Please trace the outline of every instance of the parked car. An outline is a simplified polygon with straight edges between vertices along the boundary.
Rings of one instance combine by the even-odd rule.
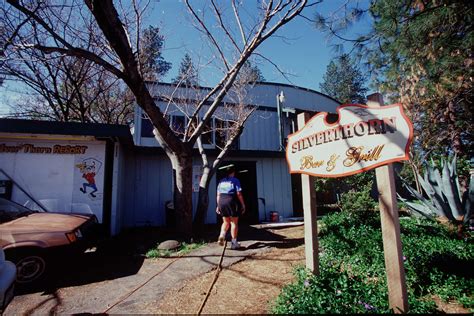
[[[59,250],[76,251],[84,250],[91,245],[96,231],[97,219],[94,214],[69,214],[45,212],[30,209],[11,201],[0,198],[0,246],[5,252],[6,258],[16,264],[17,270],[16,282],[21,283],[27,283],[35,281],[43,275],[47,267],[48,258],[52,258],[51,254]],[[61,258],[60,255],[53,258]]]
[[[6,308],[9,303],[13,298],[14,294],[14,290],[16,273],[16,269],[15,264],[7,260],[6,262],[4,252],[2,248],[0,248],[0,316]]]

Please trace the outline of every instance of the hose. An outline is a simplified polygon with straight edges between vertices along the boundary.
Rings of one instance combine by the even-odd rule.
[[[222,269],[222,264],[226,248],[227,244],[227,241],[225,241],[220,258],[219,263],[217,267],[216,272],[208,290],[204,299],[197,313],[197,315],[200,315],[210,295],[212,289],[215,283],[216,282],[220,272]]]

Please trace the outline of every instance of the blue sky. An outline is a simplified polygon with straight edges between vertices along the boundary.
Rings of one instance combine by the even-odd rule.
[[[271,60],[289,75],[290,82],[271,64],[263,60],[258,60],[258,66],[267,81],[288,83],[307,88],[319,90],[319,85],[323,80],[323,76],[330,61],[335,58],[337,54],[325,34],[315,28],[313,23],[301,17],[297,17],[277,32],[277,36],[269,39],[257,50]],[[168,81],[176,76],[178,72],[180,61],[187,51],[193,58],[197,56],[201,64],[205,64],[211,54],[205,40],[192,26],[182,0],[161,0],[154,4],[155,11],[148,17],[148,21],[155,26],[159,26],[166,40],[163,55],[166,60],[173,63],[173,67],[163,80]],[[308,8],[302,13],[309,18],[313,18],[316,11],[328,12],[338,9],[344,1],[336,0],[327,0],[320,5]],[[218,77],[212,75],[216,70],[208,66],[201,68],[201,76],[205,80],[204,85],[211,85],[216,83]],[[362,24],[353,29],[355,33],[361,32],[366,24]],[[252,5],[254,1],[248,0]]]
[[[315,28],[312,23],[302,18],[298,17],[284,26],[276,35],[265,42],[258,50],[262,54],[276,64],[289,75],[290,82],[286,79],[268,62],[261,60],[257,60],[259,68],[267,81],[293,84],[302,87],[318,90],[327,66],[337,55],[324,34]],[[199,66],[202,85],[212,86],[220,79],[218,68],[208,63],[212,54],[208,43],[193,27],[182,0],[152,0],[144,24],[149,24],[160,27],[161,31],[165,38],[165,46],[163,52],[164,59],[172,63],[173,67],[162,80],[168,82],[177,75],[180,62],[187,51]],[[8,114],[8,104],[21,96],[13,91],[21,89],[20,84],[10,81],[0,91],[0,115]],[[316,10],[324,13],[337,10],[345,0],[326,0],[323,4],[307,8],[303,13],[306,17],[313,18]],[[358,34],[367,26],[367,21],[353,29],[353,33]],[[203,1],[194,1],[199,8],[207,2]],[[250,6],[256,3],[251,0],[243,4]],[[210,15],[211,11],[205,13]]]

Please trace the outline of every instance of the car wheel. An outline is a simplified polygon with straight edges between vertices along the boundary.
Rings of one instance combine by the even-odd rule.
[[[41,254],[37,253],[32,253],[26,254],[24,253],[22,254],[15,255],[14,261],[16,265],[17,269],[17,276],[16,281],[19,283],[29,283],[34,281],[40,278],[44,274],[46,267],[46,262],[44,258]]]

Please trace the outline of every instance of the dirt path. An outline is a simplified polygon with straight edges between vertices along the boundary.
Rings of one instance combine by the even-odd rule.
[[[91,313],[132,314],[197,313],[215,274],[222,250],[214,240],[205,246],[182,257],[171,258],[147,259],[133,252],[129,254],[124,243],[117,242],[113,244],[121,248],[110,246],[100,248],[95,252],[72,258],[51,271],[43,283],[38,284],[38,288],[26,288],[18,292],[4,314],[9,315],[17,315],[30,314],[34,315]],[[242,227],[242,235],[248,238],[241,243],[246,247],[241,251],[226,249],[222,272],[202,313],[265,313],[269,311],[268,302],[274,300],[283,286],[292,280],[293,267],[304,261],[303,234],[303,226],[265,228],[248,226]],[[135,249],[139,243],[129,249]]]
[[[252,256],[221,271],[218,279],[202,312],[204,314],[221,314],[225,313],[236,314],[267,314],[270,310],[269,303],[273,302],[280,292],[282,287],[292,281],[294,267],[299,264],[304,264],[304,246],[301,242],[305,232],[302,226],[273,230],[272,233],[280,235],[285,238],[281,243],[275,244],[272,250]],[[143,313],[164,314],[177,313],[196,314],[215,275],[214,270],[188,281],[182,287],[168,292],[158,305],[143,306]]]

